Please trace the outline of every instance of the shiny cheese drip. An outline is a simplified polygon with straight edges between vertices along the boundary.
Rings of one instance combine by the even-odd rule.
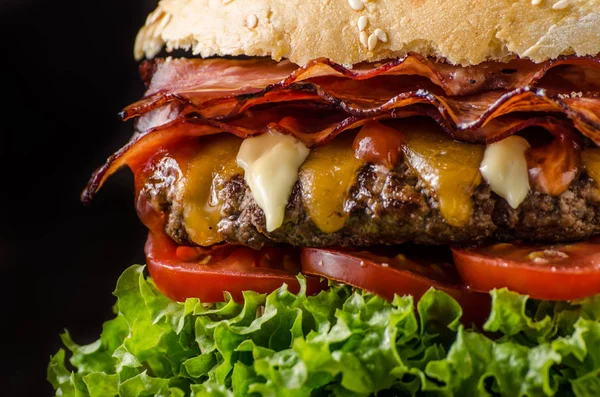
[[[240,148],[237,157],[237,163],[244,171],[245,179],[257,204],[264,211],[266,222],[266,230],[270,232],[280,227],[283,222],[287,203],[298,177],[298,170],[309,154],[309,149],[292,136],[273,132],[258,136],[245,139]]]
[[[490,186],[491,190],[506,200],[511,207],[516,209],[526,198],[530,190],[529,177],[526,153],[530,146],[526,139],[519,136],[514,135],[494,143],[487,145],[482,163],[481,162],[480,170],[485,180]]]
[[[220,212],[221,204],[218,197],[218,193],[233,176],[242,174],[242,170],[236,165],[236,155],[242,142],[238,137],[225,135],[204,139],[198,152],[188,165],[186,188],[183,201],[184,211],[184,222],[188,235],[192,241],[202,246],[209,246],[223,241],[217,230],[218,223],[221,218]]]
[[[350,189],[354,183],[359,169],[364,165],[364,161],[356,158],[352,145],[354,137],[349,134],[343,134],[331,142],[312,151],[301,168],[300,175],[303,203],[312,222],[322,231],[326,233],[334,233],[343,227],[349,215],[344,210],[344,203]]]
[[[589,177],[593,179],[600,189],[600,148],[590,148],[592,149],[587,149],[582,152],[581,157],[582,163]]]
[[[479,166],[483,157],[483,146],[454,141],[441,132],[433,132],[440,128],[429,123],[421,125],[416,124],[403,130],[405,138],[404,153],[409,164],[434,193],[438,199],[440,211],[445,220],[452,226],[460,227],[468,224],[473,212],[473,206],[471,197],[475,189],[481,182],[481,175],[479,171]]]

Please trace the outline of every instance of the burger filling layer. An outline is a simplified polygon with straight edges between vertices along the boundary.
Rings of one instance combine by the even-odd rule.
[[[486,146],[452,141],[435,124],[421,119],[403,122],[395,126],[369,125],[357,131],[344,134],[325,145],[309,150],[288,135],[282,142],[272,134],[270,144],[263,138],[241,139],[226,135],[197,139],[197,149],[182,154],[175,151],[155,160],[140,193],[156,210],[168,213],[165,230],[178,244],[207,246],[224,241],[254,247],[287,244],[298,246],[362,246],[399,244],[407,241],[431,245],[501,241],[557,242],[584,239],[600,233],[600,193],[596,179],[600,162],[598,149],[588,148],[576,154],[574,170],[568,167],[557,176],[550,177],[560,161],[552,162],[551,167],[541,167],[534,161],[539,142],[516,135]],[[264,162],[261,167],[239,167],[240,156],[247,157],[254,140],[254,151],[263,151],[271,158],[253,154]],[[385,145],[378,143],[377,138],[393,131],[397,139],[384,139]],[[538,136],[544,131],[532,130],[531,134]],[[540,174],[545,175],[544,183],[540,183]]]
[[[146,250],[153,277],[166,290],[164,275],[185,267],[199,273],[198,287],[185,294],[168,294],[178,299],[204,293],[207,277],[227,276],[229,281],[210,290],[209,302],[234,288],[239,277],[243,278],[240,288],[266,292],[265,277],[278,285],[292,281],[297,273],[326,277],[389,297],[407,292],[417,297],[433,285],[432,280],[458,280],[460,292],[465,285],[483,293],[500,286],[543,299],[568,299],[596,294],[597,251],[600,218],[600,57],[565,57],[538,64],[523,60],[463,67],[412,55],[382,63],[355,65],[352,69],[320,58],[301,66],[267,59],[159,59],[143,63],[140,70],[148,88],[144,98],[122,110],[123,119],[135,119],[135,136],[94,174],[82,198],[88,202],[110,174],[127,165],[135,175],[138,213],[151,232]],[[441,279],[427,274],[418,292],[405,288],[415,285],[412,275],[437,269],[420,260],[432,252],[452,254],[442,261],[448,270]],[[517,257],[521,277],[502,272]],[[543,280],[544,291],[535,291],[527,280]],[[383,277],[391,280],[386,291],[376,288]],[[416,260],[406,261],[410,247],[417,247]],[[570,285],[562,294],[555,284]],[[592,289],[582,290],[581,284],[594,284]],[[251,277],[261,280],[249,287]],[[497,271],[496,276],[477,278]],[[460,278],[448,276],[458,270]],[[562,269],[573,276],[567,280]]]

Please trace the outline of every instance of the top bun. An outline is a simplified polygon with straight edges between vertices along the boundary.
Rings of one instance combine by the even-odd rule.
[[[284,58],[301,65],[314,58],[323,57],[347,66],[366,61],[370,62],[399,57],[411,52],[444,60],[453,64],[472,65],[489,60],[507,60],[515,57],[526,58],[539,62],[565,55],[595,55],[600,53],[600,0],[296,0],[161,0],[156,10],[150,14],[135,43],[135,58],[153,58],[165,47],[168,52],[178,49],[185,49],[203,57],[232,55],[269,56],[276,60]]]

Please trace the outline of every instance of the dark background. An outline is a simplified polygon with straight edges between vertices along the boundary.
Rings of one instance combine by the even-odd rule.
[[[109,180],[91,205],[86,207],[79,200],[79,195],[91,173],[115,150],[127,141],[133,125],[119,121],[117,114],[120,109],[141,96],[144,89],[132,54],[135,35],[148,13],[156,6],[157,0],[64,0],[60,1],[0,0],[1,78],[0,165],[0,201],[2,210],[0,224],[0,315],[1,343],[0,394],[7,396],[49,396],[54,394],[46,379],[46,367],[50,356],[61,347],[59,335],[66,327],[78,344],[90,343],[98,337],[103,321],[112,317],[111,308],[115,301],[112,293],[119,275],[129,265],[143,262],[144,228],[137,219],[133,204],[133,178],[126,168]]]

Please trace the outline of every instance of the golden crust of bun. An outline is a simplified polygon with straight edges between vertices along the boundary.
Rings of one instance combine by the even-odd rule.
[[[399,57],[409,52],[416,52],[455,64],[472,65],[488,60],[505,60],[516,57],[527,58],[539,62],[569,54],[594,55],[600,53],[600,0],[161,0],[156,10],[149,15],[136,40],[134,54],[137,59],[155,57],[164,47],[168,51],[184,49],[203,57],[232,55],[269,56],[276,60],[286,58],[297,64],[303,64],[314,58],[325,57],[343,65],[351,65],[366,61],[370,62]]]

